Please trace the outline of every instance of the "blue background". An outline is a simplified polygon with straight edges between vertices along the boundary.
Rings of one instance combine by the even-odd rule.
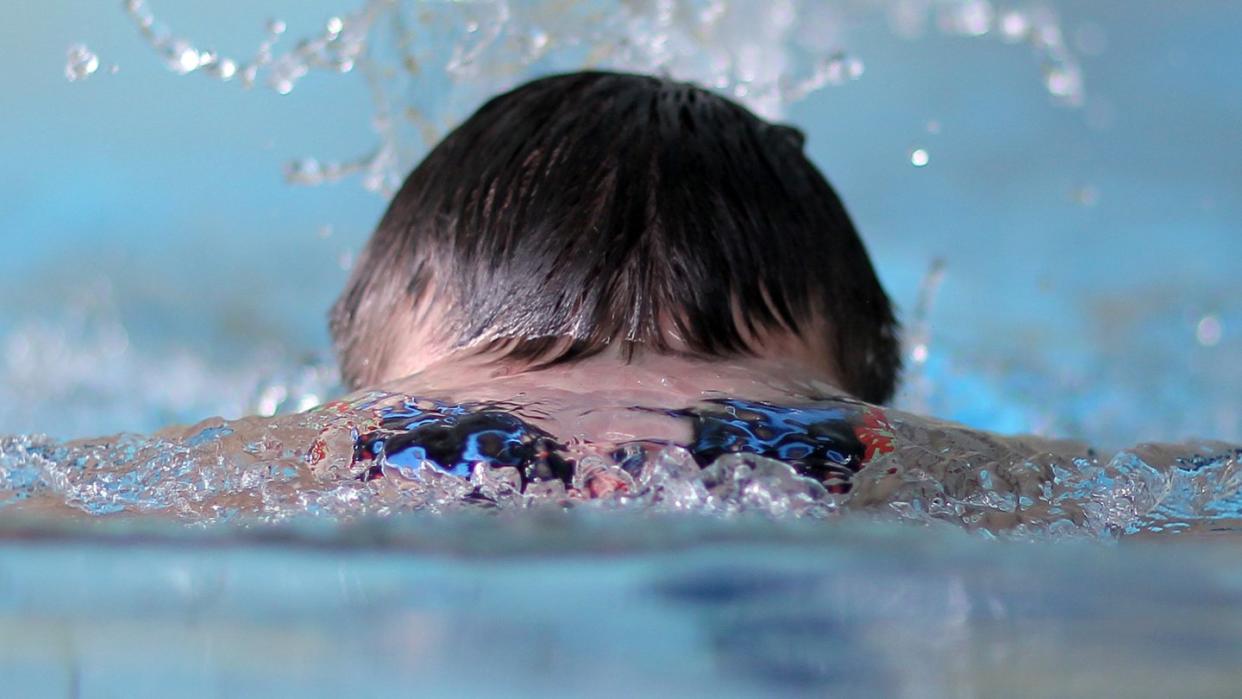
[[[1098,55],[1081,55],[1089,99],[1079,110],[1056,105],[1042,85],[1038,61],[1029,48],[982,37],[897,38],[878,12],[861,12],[843,31],[843,44],[867,65],[861,80],[821,91],[793,107],[787,119],[809,132],[808,149],[846,201],[894,298],[909,318],[921,280],[935,258],[946,262],[946,279],[931,311],[932,344],[926,368],[913,368],[900,404],[985,428],[1076,436],[1113,444],[1199,435],[1242,441],[1242,302],[1238,293],[1242,238],[1242,85],[1235,74],[1242,7],[1230,2],[1145,2],[1058,3],[1068,38],[1103,34],[1108,44]],[[170,73],[142,41],[117,2],[53,0],[11,5],[0,41],[0,152],[0,433],[40,431],[62,436],[155,428],[167,422],[252,410],[266,388],[292,385],[328,353],[324,316],[346,276],[342,260],[362,244],[386,203],[353,180],[308,189],[284,183],[283,164],[302,155],[348,158],[372,148],[371,101],[360,75],[313,74],[289,96]],[[177,30],[225,53],[251,55],[270,16],[286,20],[291,37],[312,33],[330,16],[354,5],[326,0],[219,4],[166,0],[152,9]],[[66,48],[81,41],[99,54],[103,68],[88,80],[70,83],[63,75]],[[1214,347],[1195,341],[1198,322],[1210,314],[1223,325]],[[927,168],[911,167],[909,151],[920,146],[931,154]],[[1079,202],[1084,187],[1097,200]]]

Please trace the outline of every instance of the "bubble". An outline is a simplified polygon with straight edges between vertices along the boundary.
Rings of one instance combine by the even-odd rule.
[[[1223,334],[1223,326],[1218,316],[1214,314],[1210,314],[1202,317],[1196,325],[1196,339],[1201,346],[1208,347],[1213,347],[1219,344]]]
[[[326,31],[329,37],[335,38],[337,36],[343,31],[344,23],[342,19],[334,16],[329,19],[326,24]]]
[[[90,51],[88,47],[83,44],[74,44],[67,49],[67,58],[64,71],[67,80],[71,82],[83,80],[96,72],[99,66],[99,60],[96,54]]]
[[[287,27],[286,23],[278,19],[271,19],[267,25],[267,31],[273,35],[281,35],[286,31]]]
[[[930,159],[928,151],[922,148],[916,148],[911,151],[909,157],[910,163],[917,168],[921,168],[927,166]]]

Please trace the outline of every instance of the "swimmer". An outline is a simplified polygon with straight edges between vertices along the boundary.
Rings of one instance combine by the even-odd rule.
[[[850,428],[840,443],[794,440],[779,451],[778,407],[830,400],[883,404],[894,394],[900,368],[897,322],[861,240],[835,191],[804,153],[804,135],[795,128],[766,122],[731,100],[693,85],[655,77],[603,72],[582,72],[537,79],[489,101],[435,147],[410,174],[380,222],[331,313],[330,328],[347,386],[433,400],[411,414],[409,405],[388,406],[371,434],[359,437],[358,460],[376,459],[385,444],[391,461],[398,443],[422,460],[434,451],[446,472],[468,471],[471,435],[492,434],[492,455],[528,464],[540,444],[573,442],[611,446],[650,443],[698,444],[703,460],[724,450],[753,451],[787,459],[820,452],[818,474],[831,464],[856,469],[879,436]],[[443,405],[475,404],[475,431],[443,421]],[[837,422],[883,427],[882,414],[859,407]],[[526,433],[486,406],[515,405]],[[736,425],[738,412],[761,418],[762,425]],[[564,472],[544,461],[544,474]]]

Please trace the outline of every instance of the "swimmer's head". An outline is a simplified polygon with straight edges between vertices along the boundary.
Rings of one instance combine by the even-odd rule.
[[[873,403],[889,400],[895,388],[900,363],[893,310],[848,215],[830,185],[803,153],[803,135],[794,129],[765,122],[734,102],[692,85],[646,76],[590,72],[541,78],[491,100],[437,145],[407,178],[357,262],[349,284],[332,311],[331,326],[346,382],[355,389],[409,375],[454,352],[474,353],[524,367],[549,366],[612,350],[628,358],[645,351],[711,358],[750,356],[800,362],[821,372],[851,394]]]

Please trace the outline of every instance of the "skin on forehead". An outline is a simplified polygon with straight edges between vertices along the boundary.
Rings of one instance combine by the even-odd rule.
[[[427,288],[418,301],[412,299],[396,306],[408,310],[391,313],[382,338],[378,338],[369,361],[379,384],[389,384],[415,375],[438,376],[440,381],[458,387],[513,374],[528,373],[549,384],[578,373],[572,368],[582,360],[532,369],[520,360],[504,359],[507,349],[503,339],[485,338],[467,347],[453,347],[450,329],[453,324],[450,299]],[[676,323],[664,315],[660,321],[665,348],[660,351],[644,351],[640,345],[635,357],[622,357],[619,343],[599,354],[599,358],[607,361],[589,362],[592,375],[622,376],[640,366],[674,372],[715,364],[753,365],[753,370],[766,377],[778,373],[785,379],[822,383],[834,387],[842,386],[837,361],[829,347],[829,326],[821,313],[801,323],[801,333],[783,326],[762,328],[749,321],[740,303],[733,303],[734,323],[749,351],[747,355],[728,357],[694,357],[678,333]],[[567,349],[573,339],[565,338],[563,343]],[[486,346],[501,358],[489,356]]]
[[[686,423],[656,413],[635,411],[634,407],[680,409],[707,399],[725,397],[795,404],[844,394],[823,340],[811,342],[787,330],[751,332],[748,341],[754,356],[703,358],[675,352],[640,351],[625,357],[618,346],[578,360],[536,368],[468,348],[453,350],[431,327],[397,323],[405,330],[404,340],[392,343],[394,350],[381,373],[385,377],[376,388],[395,393],[454,402],[472,401],[499,402],[531,407],[530,421],[551,434],[601,443],[615,443],[647,439],[683,441],[689,438]],[[422,318],[444,318],[444,309],[421,313]],[[826,339],[825,331],[814,335]]]

